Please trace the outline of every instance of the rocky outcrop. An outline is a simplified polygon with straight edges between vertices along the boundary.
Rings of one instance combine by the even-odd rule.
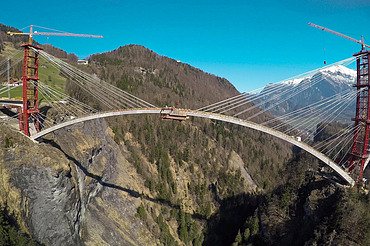
[[[49,144],[60,150],[63,154],[71,163],[73,176],[76,177],[78,187],[76,191],[81,199],[81,207],[79,218],[81,223],[80,234],[81,238],[86,245],[147,245],[155,241],[146,227],[136,215],[137,208],[141,202],[140,196],[144,193],[148,193],[141,178],[137,174],[135,169],[122,154],[121,150],[125,146],[119,146],[113,139],[113,134],[106,124],[104,120],[94,121],[85,124],[77,125],[68,130],[56,132],[52,139],[46,140],[46,144]]]
[[[41,144],[33,143],[16,132],[4,127],[5,131],[1,131],[0,138],[3,145],[0,151],[0,171],[1,175],[0,190],[0,204],[8,210],[19,222],[23,230],[29,233],[38,241],[47,245],[146,245],[151,244],[155,241],[143,223],[136,215],[137,208],[141,202],[140,196],[146,191],[135,170],[123,156],[118,145],[114,142],[104,121],[96,121],[83,125],[79,125],[71,129],[55,133],[54,138],[47,139]]]
[[[34,166],[23,166],[13,170],[12,174],[11,183],[22,191],[21,205],[23,203],[26,209],[22,212],[30,231],[37,240],[48,245],[63,245],[80,244],[78,233],[79,227],[79,223],[80,201],[78,195],[75,191],[75,186],[68,171],[64,171],[56,172],[48,168],[40,169]]]
[[[8,210],[17,220],[23,230],[28,232],[38,241],[47,245],[79,245],[80,241],[78,233],[79,229],[80,198],[76,190],[76,179],[71,174],[71,169],[70,162],[56,150],[50,146],[36,144],[25,138],[16,132],[1,126],[0,142],[2,145],[0,149],[1,156],[0,163],[1,180],[0,185],[0,205]]]
[[[233,150],[230,154],[229,161],[228,163],[231,170],[240,170],[245,186],[246,187],[250,189],[251,191],[255,191],[257,190],[257,186],[248,172],[245,166],[246,166],[241,157],[234,151]]]

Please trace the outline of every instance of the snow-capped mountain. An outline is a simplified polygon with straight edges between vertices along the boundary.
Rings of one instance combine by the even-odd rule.
[[[264,101],[268,101],[270,102],[263,106],[266,108],[273,108],[269,111],[276,115],[282,115],[306,106],[344,91],[355,90],[354,86],[356,79],[356,71],[340,65],[336,65],[321,69],[315,73],[302,76],[304,77],[291,79],[278,84],[269,84],[260,92]],[[343,112],[342,119],[350,119],[355,109],[353,105]],[[272,89],[277,90],[273,93],[269,93]],[[283,103],[276,104],[281,101]]]
[[[351,86],[354,84],[356,79],[357,73],[355,70],[353,70],[341,65],[335,65],[337,66],[332,66],[328,68],[321,71],[322,74],[328,77],[329,77],[336,82],[339,83],[349,84]]]
[[[280,84],[295,86],[298,86],[302,81],[308,79],[312,79],[314,75],[320,74],[325,77],[328,78],[334,82],[341,84],[341,83],[346,84],[350,83],[348,84],[352,85],[353,84],[355,79],[356,79],[356,71],[341,65],[335,65],[328,67],[321,70],[317,73],[311,75],[307,75],[302,77],[284,81]]]

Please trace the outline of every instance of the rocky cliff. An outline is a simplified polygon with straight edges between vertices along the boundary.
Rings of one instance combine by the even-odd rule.
[[[46,244],[75,244],[80,242],[79,235],[81,199],[77,190],[78,180],[72,174],[72,167],[69,160],[62,155],[59,151],[51,146],[45,145],[38,145],[27,139],[17,132],[3,125],[1,126],[0,141],[1,145],[0,152],[1,159],[0,160],[1,180],[0,187],[0,203],[2,207],[6,207],[7,211],[15,217],[23,231],[30,233],[36,240]]]
[[[140,122],[149,120],[144,118],[136,121],[137,129],[132,128],[133,124],[126,124],[132,131],[125,131],[122,139],[108,127],[104,120],[90,122],[55,132],[38,144],[30,141],[15,130],[3,125],[0,138],[2,144],[0,165],[1,175],[0,203],[18,222],[22,230],[28,233],[39,242],[48,245],[155,245],[168,240],[174,244],[182,245],[187,241],[195,244],[203,241],[204,233],[213,234],[205,230],[208,223],[207,217],[212,215],[217,216],[218,206],[230,196],[256,191],[257,187],[242,158],[236,152],[221,146],[227,143],[220,139],[221,145],[210,138],[212,134],[205,135],[194,126],[188,124],[181,126],[176,123],[166,122],[153,137],[158,138],[158,142],[167,142],[166,138],[176,135],[166,135],[167,130],[194,136],[189,138],[183,138],[185,145],[177,147],[187,152],[187,156],[177,157],[176,151],[170,156],[168,172],[164,169],[167,162],[146,152],[153,146],[152,140],[143,141],[146,135],[140,135],[140,128],[149,126]],[[204,157],[190,148],[191,143],[205,137],[211,156],[204,152]],[[192,226],[181,227],[182,220]],[[204,129],[210,131],[209,124],[205,122]],[[180,233],[180,228],[186,228],[186,233]],[[229,151],[229,156],[221,156]],[[205,161],[204,165],[198,157]],[[200,147],[194,147],[202,152]],[[175,185],[170,189],[169,184]],[[169,142],[170,146],[176,147]]]
[[[140,201],[140,197],[145,190],[135,170],[120,152],[120,147],[113,141],[112,136],[104,121],[98,121],[63,132],[56,133],[53,139],[46,139],[45,143],[37,144],[26,139],[18,133],[4,126],[0,137],[1,143],[7,143],[7,147],[2,145],[0,166],[1,174],[0,204],[7,207],[8,211],[19,221],[22,229],[29,233],[38,241],[47,245],[78,245],[82,244],[91,245],[148,245],[156,241],[147,231],[142,222],[136,215],[136,210]]]

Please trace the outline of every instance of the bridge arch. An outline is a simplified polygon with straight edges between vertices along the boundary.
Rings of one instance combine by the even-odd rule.
[[[356,183],[349,175],[347,172],[340,167],[332,160],[327,156],[305,143],[297,140],[296,138],[292,137],[271,128],[238,118],[214,113],[183,109],[182,112],[186,113],[187,116],[192,117],[211,119],[239,125],[262,132],[269,134],[292,144],[306,151],[316,157],[332,169],[345,181],[352,186]],[[32,140],[36,141],[43,136],[50,133],[65,127],[84,122],[96,119],[111,117],[115,116],[147,114],[161,114],[162,108],[144,108],[142,109],[129,109],[117,111],[99,113],[71,120],[48,128],[30,137]]]

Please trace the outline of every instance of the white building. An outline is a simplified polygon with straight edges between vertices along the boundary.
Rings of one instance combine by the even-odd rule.
[[[88,60],[80,59],[76,62],[80,65],[88,65]]]

